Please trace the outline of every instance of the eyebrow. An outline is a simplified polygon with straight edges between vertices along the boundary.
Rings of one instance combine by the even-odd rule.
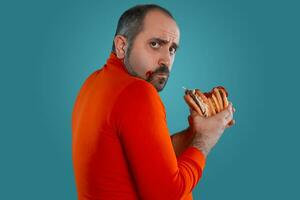
[[[159,43],[162,44],[168,44],[169,43],[168,40],[164,40],[164,39],[156,37],[157,38],[153,38],[149,40],[151,41],[154,41]],[[177,50],[179,47],[179,45],[177,43],[173,42],[171,46]]]

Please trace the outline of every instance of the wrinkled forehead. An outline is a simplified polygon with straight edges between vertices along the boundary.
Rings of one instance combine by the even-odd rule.
[[[179,43],[180,36],[180,32],[178,27],[175,21],[164,13],[160,11],[150,11],[145,17],[143,27],[143,34],[148,38],[160,38],[167,41],[171,41],[177,44]]]

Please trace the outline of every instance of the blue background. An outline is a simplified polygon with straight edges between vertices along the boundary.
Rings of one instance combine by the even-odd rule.
[[[300,199],[299,186],[300,173],[299,144],[300,135],[299,126],[299,88],[300,4],[296,1],[270,1],[264,0],[240,1],[236,0],[220,1],[152,1],[169,9],[176,18],[181,30],[181,47],[177,54],[170,79],[167,86],[161,95],[166,107],[169,129],[173,133],[186,127],[188,110],[182,98],[183,94],[182,86],[190,88],[200,88],[206,92],[216,85],[226,86],[236,110],[236,125],[226,131],[217,145],[209,155],[203,177],[194,192],[194,198],[210,200],[215,199]],[[110,51],[117,21],[122,12],[141,1],[35,1],[1,1],[0,12],[1,93],[0,104],[0,178],[0,199],[30,199],[34,200],[61,199],[77,199],[71,157],[71,114],[75,98],[80,87],[87,76],[104,64]]]

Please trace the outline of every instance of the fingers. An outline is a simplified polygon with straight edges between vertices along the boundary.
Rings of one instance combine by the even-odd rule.
[[[232,126],[235,122],[233,120],[233,114],[235,111],[235,109],[233,107],[231,102],[229,102],[228,107],[224,110],[216,114],[216,115],[219,119],[223,121],[224,127],[228,127]]]
[[[231,102],[230,101],[231,107],[232,117],[230,121],[226,124],[225,128],[228,128],[233,126],[236,122],[233,118],[232,120],[233,116],[233,113],[235,113],[236,109],[233,107]]]
[[[233,104],[229,103],[228,107],[222,111],[216,114],[216,116],[221,117],[219,118],[224,118],[229,119],[232,115],[232,105]]]
[[[228,102],[228,104],[227,108],[211,117],[215,117],[219,119],[222,123],[224,128],[228,128],[234,125],[235,124],[235,120],[233,118],[233,113],[236,111],[231,102]],[[189,123],[191,124],[193,120],[191,120],[195,117],[200,117],[204,119],[204,117],[198,113],[198,112],[191,108],[189,109],[190,113],[190,114],[188,118]]]
[[[234,119],[230,121],[225,127],[226,128],[232,127],[235,123],[235,120]]]

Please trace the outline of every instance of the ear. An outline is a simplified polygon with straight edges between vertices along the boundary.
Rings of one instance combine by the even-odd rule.
[[[115,35],[114,42],[116,54],[119,59],[124,59],[125,57],[126,52],[127,48],[127,40],[124,36],[120,35],[117,35],[116,37]]]

